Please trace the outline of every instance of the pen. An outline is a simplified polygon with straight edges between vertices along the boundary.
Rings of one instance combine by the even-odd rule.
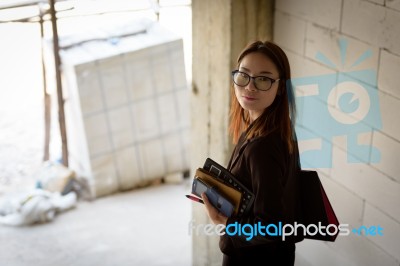
[[[186,197],[194,201],[204,204],[204,201],[201,199],[191,195],[186,195]]]

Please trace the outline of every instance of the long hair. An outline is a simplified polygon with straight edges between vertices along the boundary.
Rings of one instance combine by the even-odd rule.
[[[238,68],[243,58],[247,55],[255,52],[264,54],[267,57],[275,64],[278,70],[280,79],[277,94],[272,104],[264,110],[262,114],[252,123],[251,123],[248,111],[244,110],[240,105],[235,95],[234,86],[232,83],[231,91],[230,125],[229,130],[233,138],[233,142],[236,143],[243,132],[247,130],[246,138],[248,139],[259,136],[264,136],[276,130],[281,134],[282,139],[286,141],[289,153],[294,152],[296,139],[294,127],[296,113],[295,100],[290,79],[291,77],[289,61],[286,55],[282,49],[274,43],[270,42],[255,41],[247,45],[240,54],[237,60],[237,66]]]

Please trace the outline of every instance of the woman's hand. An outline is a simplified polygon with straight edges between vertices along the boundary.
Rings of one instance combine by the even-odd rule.
[[[201,195],[205,205],[207,213],[212,222],[217,225],[217,224],[221,224],[226,225],[228,218],[218,211],[209,201],[205,193],[201,193],[203,194]]]

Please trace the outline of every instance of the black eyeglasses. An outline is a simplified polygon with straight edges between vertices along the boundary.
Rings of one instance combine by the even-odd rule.
[[[281,79],[274,79],[264,76],[257,76],[253,77],[245,73],[238,70],[233,70],[232,73],[233,82],[237,85],[241,87],[245,87],[249,84],[251,79],[252,79],[256,89],[263,91],[267,91],[271,88],[273,83],[280,80]]]

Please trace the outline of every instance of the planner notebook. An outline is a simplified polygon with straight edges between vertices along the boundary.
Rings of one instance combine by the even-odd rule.
[[[246,213],[251,209],[254,199],[254,194],[246,187],[231,173],[225,168],[210,158],[207,158],[202,168],[199,168],[196,172],[196,174],[201,175],[207,175],[208,182],[213,182],[226,197],[231,200],[235,207],[235,213],[238,217]]]

